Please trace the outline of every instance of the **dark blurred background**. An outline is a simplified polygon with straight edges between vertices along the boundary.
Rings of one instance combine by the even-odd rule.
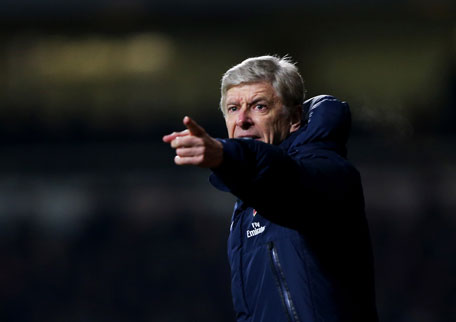
[[[354,121],[348,156],[362,174],[376,261],[378,307],[382,322],[456,322],[456,150],[456,6],[454,1],[399,0],[353,1],[269,1],[95,0],[63,1],[0,0],[0,252],[0,320],[5,322],[78,321],[233,321],[225,246],[234,197],[214,190],[207,182],[208,170],[173,166],[173,151],[160,140],[163,134],[182,129],[182,116],[191,115],[214,136],[225,137],[223,117],[218,111],[219,81],[224,71],[247,57],[267,54],[292,55],[306,80],[308,97],[328,93],[350,102]]]

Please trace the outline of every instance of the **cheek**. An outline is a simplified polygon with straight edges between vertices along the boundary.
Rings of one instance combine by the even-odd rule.
[[[289,128],[288,127],[288,120],[281,115],[270,119],[268,123],[270,131],[275,133],[272,134],[275,136],[280,135],[278,136],[283,136],[284,133],[288,133]]]
[[[266,130],[267,129],[275,131],[280,127],[281,121],[279,118],[275,117],[269,117],[263,122],[263,126]]]
[[[231,120],[225,119],[226,129],[227,127],[228,136],[231,138],[233,134],[234,128],[234,124]]]
[[[264,136],[269,137],[275,132],[276,132],[277,125],[275,123],[271,118],[265,118],[261,120],[259,120],[256,124],[256,125],[258,132]]]

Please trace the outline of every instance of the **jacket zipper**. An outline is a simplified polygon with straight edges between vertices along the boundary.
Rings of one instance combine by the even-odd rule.
[[[278,255],[277,250],[274,246],[273,242],[269,242],[268,245],[271,260],[272,264],[272,268],[275,276],[280,296],[281,296],[282,302],[286,310],[289,321],[296,322],[300,322],[294,305],[291,296],[291,294],[288,288]]]

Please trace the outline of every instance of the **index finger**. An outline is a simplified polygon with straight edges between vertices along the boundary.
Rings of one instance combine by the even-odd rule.
[[[189,128],[185,130],[180,132],[174,132],[170,134],[163,136],[163,138],[162,138],[164,142],[169,143],[173,141],[176,138],[180,136],[185,136],[190,134]]]
[[[199,137],[205,134],[206,133],[203,127],[202,127],[192,119],[190,118],[191,117],[185,116],[183,120],[184,125],[185,125],[192,135]]]

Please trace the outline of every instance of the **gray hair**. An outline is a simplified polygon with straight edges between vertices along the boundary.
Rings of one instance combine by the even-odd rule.
[[[246,83],[268,82],[272,85],[276,92],[282,100],[282,102],[289,112],[294,108],[304,102],[305,95],[304,82],[295,65],[287,55],[282,58],[267,55],[263,56],[249,58],[229,69],[223,76],[221,82],[221,92],[220,109],[225,113],[224,107],[226,98],[226,93],[231,87]]]

